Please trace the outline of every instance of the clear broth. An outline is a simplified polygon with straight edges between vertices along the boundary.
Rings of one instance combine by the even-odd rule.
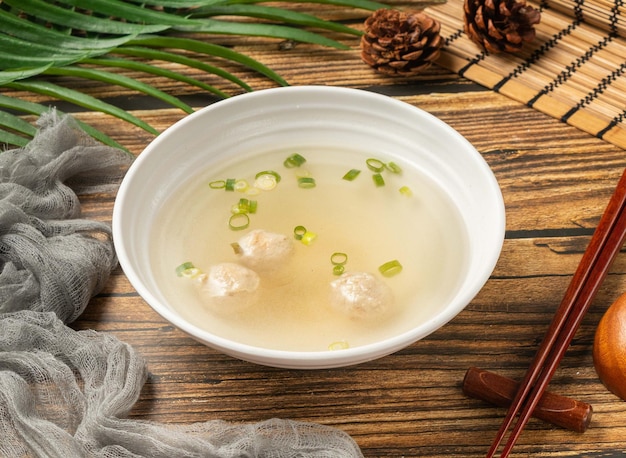
[[[354,151],[334,151],[309,149],[275,151],[246,157],[205,172],[182,188],[178,194],[165,203],[156,218],[150,242],[151,255],[155,278],[165,296],[178,313],[195,325],[219,336],[253,346],[292,351],[324,351],[335,342],[345,342],[351,347],[373,343],[410,330],[432,317],[457,291],[466,267],[468,244],[464,225],[458,210],[447,195],[426,174],[396,158],[383,158]],[[199,297],[191,281],[176,275],[175,268],[188,260],[206,273],[213,264],[238,261],[231,245],[253,228],[292,236],[299,224],[318,235],[309,247],[294,239],[295,252],[287,281],[262,282],[258,304],[244,312],[230,315],[215,315]],[[346,271],[371,272],[391,287],[396,301],[389,314],[372,320],[352,318],[328,306],[329,285],[334,279],[330,257],[333,252],[345,252],[348,256]],[[230,178],[244,178],[252,185],[256,172],[269,169],[277,171],[282,178],[277,188],[253,196],[209,188],[208,182]],[[250,216],[250,225],[246,230],[234,231],[228,227],[230,208],[242,197],[258,200],[258,211]],[[402,169],[401,173],[382,172],[386,186],[376,187],[364,161],[369,157],[395,161]],[[387,278],[378,273],[378,266],[395,258],[404,266],[400,274]],[[316,181],[316,188],[299,189],[295,174],[305,168]],[[284,168],[283,160],[295,151],[308,159],[301,168]],[[343,175],[353,167],[362,171],[353,182],[342,179]],[[407,185],[412,192],[411,196],[401,194],[398,189]]]

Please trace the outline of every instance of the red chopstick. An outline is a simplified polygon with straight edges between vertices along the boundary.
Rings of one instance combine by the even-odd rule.
[[[525,375],[486,457],[493,458],[518,413],[520,417],[511,432],[500,456],[504,458],[508,456],[533,412],[570,344],[582,320],[623,243],[626,233],[626,169],[622,175],[571,281],[531,365]]]

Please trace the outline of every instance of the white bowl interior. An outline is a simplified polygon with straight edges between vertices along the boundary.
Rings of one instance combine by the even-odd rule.
[[[170,322],[198,340],[231,356],[261,364],[293,368],[327,368],[359,363],[392,353],[432,333],[462,311],[487,281],[499,256],[504,237],[505,215],[501,192],[491,170],[473,146],[448,125],[422,110],[388,97],[360,90],[316,86],[271,89],[250,93],[215,103],[187,117],[168,129],[145,149],[129,170],[119,190],[113,213],[113,234],[120,263],[130,282],[151,307]],[[293,145],[379,151],[383,157],[399,157],[417,164],[421,170],[444,189],[456,205],[466,226],[470,247],[467,274],[455,295],[438,315],[408,332],[378,343],[332,352],[297,352],[270,350],[232,342],[211,334],[184,320],[177,314],[160,291],[151,270],[148,235],[163,202],[183,184],[207,168],[250,152],[287,148]]]

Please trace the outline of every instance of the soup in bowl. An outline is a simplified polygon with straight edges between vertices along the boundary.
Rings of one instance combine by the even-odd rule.
[[[140,154],[122,182],[114,207],[113,234],[121,267],[140,295],[161,316],[202,343],[234,357],[271,366],[308,369],[336,367],[360,363],[393,353],[436,331],[464,309],[489,278],[500,253],[504,235],[504,205],[496,179],[479,153],[459,134],[437,118],[409,104],[385,96],[355,89],[315,86],[270,89],[236,96],[198,111],[166,130]]]

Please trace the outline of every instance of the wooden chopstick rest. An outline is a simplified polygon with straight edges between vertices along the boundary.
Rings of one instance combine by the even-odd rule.
[[[533,413],[534,417],[572,431],[583,433],[587,428],[592,418],[592,406],[586,403],[545,391]],[[467,396],[485,401],[501,407],[509,407],[520,385],[515,381],[492,372],[472,367],[467,371],[463,381],[463,391]]]

